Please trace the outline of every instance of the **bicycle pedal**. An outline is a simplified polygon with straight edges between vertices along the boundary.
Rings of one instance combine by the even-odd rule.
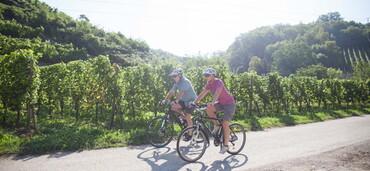
[[[237,140],[237,137],[233,136],[229,138],[231,139],[228,141],[232,142]]]

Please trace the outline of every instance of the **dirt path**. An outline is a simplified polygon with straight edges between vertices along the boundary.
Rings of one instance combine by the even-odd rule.
[[[204,155],[198,162],[192,163],[185,162],[178,157],[175,146],[175,142],[171,142],[167,147],[158,149],[148,145],[75,152],[63,152],[37,156],[32,156],[4,157],[0,159],[0,171],[5,170],[23,170],[27,171],[40,170],[89,170],[128,170],[132,171],[155,170],[161,171],[166,170],[202,170],[206,171],[221,170],[369,170],[370,115],[359,116],[291,127],[277,128],[256,132],[248,132],[246,146],[240,154],[234,156],[226,154],[222,155],[218,153],[219,149],[212,144],[207,150]]]
[[[348,146],[339,148],[331,151],[326,152],[316,155],[309,156],[276,163],[274,164],[268,165],[253,169],[248,170],[284,170],[288,171],[290,170],[295,171],[295,170],[299,171],[310,170],[330,170],[337,171],[341,170],[345,171],[354,170],[370,170],[370,140]]]

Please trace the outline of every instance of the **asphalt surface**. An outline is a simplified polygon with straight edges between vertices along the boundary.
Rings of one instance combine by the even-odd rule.
[[[267,166],[271,167],[275,163],[291,160],[308,156],[314,156],[358,143],[370,141],[370,115],[364,115],[344,119],[332,120],[310,124],[279,128],[275,128],[256,132],[247,132],[247,140],[246,145],[242,152],[238,155],[218,154],[219,148],[211,144],[201,159],[194,163],[188,163],[179,158],[175,148],[176,142],[171,142],[167,147],[158,149],[148,145],[85,151],[77,152],[63,152],[37,156],[25,156],[3,157],[0,160],[0,170],[23,170],[25,171],[42,170],[128,170],[132,171],[139,170],[203,170],[209,171],[216,170],[245,170],[263,168],[263,166]]]

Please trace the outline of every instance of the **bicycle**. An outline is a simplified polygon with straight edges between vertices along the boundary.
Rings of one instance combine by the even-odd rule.
[[[165,114],[165,116],[159,116],[152,119],[149,123],[146,129],[146,137],[150,144],[158,148],[164,147],[170,143],[173,137],[174,133],[174,126],[172,121],[170,120],[175,120],[175,121],[181,128],[181,130],[185,129],[187,126],[186,120],[181,118],[180,114],[178,114],[175,112],[171,110],[171,108],[170,104],[164,104],[165,106],[169,106],[168,110]]]
[[[200,159],[204,154],[206,149],[210,143],[208,135],[211,135],[214,139],[214,145],[222,148],[223,144],[223,131],[222,124],[221,125],[216,135],[212,134],[211,128],[205,124],[205,120],[217,120],[221,124],[223,119],[221,118],[212,118],[204,115],[202,111],[206,109],[206,104],[203,105],[195,106],[196,113],[200,113],[193,117],[194,126],[186,128],[181,132],[177,141],[177,151],[181,159],[182,159],[188,162],[194,162]],[[230,129],[230,136],[228,153],[233,155],[237,154],[244,148],[246,140],[246,135],[244,127],[237,123],[232,123],[229,125]],[[183,137],[190,132],[188,131],[192,131],[193,133],[190,141],[186,141],[181,137]]]

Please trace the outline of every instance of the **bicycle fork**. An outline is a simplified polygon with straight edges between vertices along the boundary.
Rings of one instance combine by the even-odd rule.
[[[191,145],[194,146],[197,144],[197,139],[199,139],[200,125],[196,125],[196,127],[194,131],[193,130],[193,134],[191,140]]]
[[[164,119],[162,122],[161,126],[158,131],[158,135],[163,136],[165,132],[166,128],[166,125],[167,119]]]
[[[230,133],[231,131],[229,142],[233,145],[231,146],[235,146],[235,143],[234,143],[237,139],[238,141],[238,137],[237,137],[235,132],[230,128]]]

